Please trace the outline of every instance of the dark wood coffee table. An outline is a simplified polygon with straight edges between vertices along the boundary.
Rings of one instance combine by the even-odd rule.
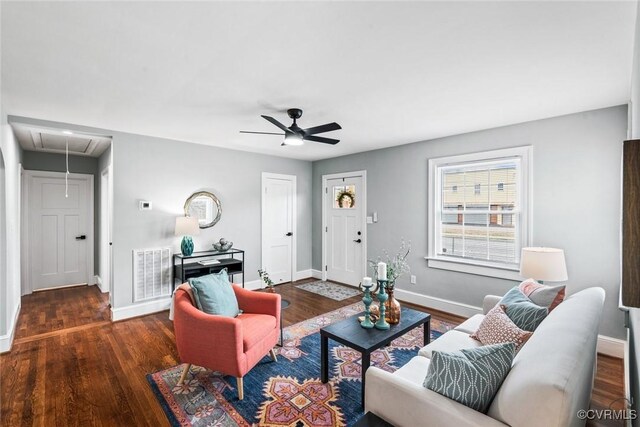
[[[392,325],[389,330],[367,329],[361,327],[357,317],[364,313],[357,314],[339,322],[320,329],[321,341],[321,382],[328,383],[329,369],[328,339],[331,339],[356,350],[362,353],[362,366],[361,370],[362,384],[362,403],[364,407],[365,389],[365,379],[366,371],[370,365],[370,357],[372,352],[391,343],[395,339],[424,323],[424,346],[430,342],[430,314],[406,308],[402,308],[400,324]]]

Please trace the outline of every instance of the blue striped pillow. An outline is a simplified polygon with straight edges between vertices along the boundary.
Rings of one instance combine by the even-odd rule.
[[[499,304],[503,305],[507,315],[519,328],[532,333],[546,317],[548,314],[548,308],[540,306],[534,303],[520,291],[517,286],[510,290],[504,295]]]
[[[494,397],[510,370],[516,347],[515,343],[504,343],[450,352],[433,351],[427,374],[422,386],[480,412],[486,413]]]

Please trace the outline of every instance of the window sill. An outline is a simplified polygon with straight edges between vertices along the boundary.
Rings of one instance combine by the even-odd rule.
[[[525,280],[519,275],[519,271],[517,268],[513,268],[498,266],[490,266],[477,263],[468,262],[464,262],[454,259],[437,258],[427,256],[426,259],[428,263],[428,267],[432,268],[483,276],[518,281]]]

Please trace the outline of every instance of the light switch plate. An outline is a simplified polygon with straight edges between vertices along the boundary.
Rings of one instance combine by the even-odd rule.
[[[373,217],[371,216],[367,216],[366,219],[367,224],[372,224],[373,222]]]
[[[152,203],[153,202],[140,200],[139,203],[139,210],[152,210]]]

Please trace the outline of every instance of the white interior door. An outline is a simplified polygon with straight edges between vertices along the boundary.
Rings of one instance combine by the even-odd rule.
[[[325,242],[325,267],[327,279],[351,285],[357,285],[361,280],[366,269],[366,239],[363,221],[365,198],[363,187],[363,176],[349,176],[327,179],[324,191]]]
[[[262,182],[262,266],[268,273],[275,284],[293,281],[293,270],[295,266],[296,252],[295,207],[296,203],[296,176],[263,173]]]
[[[93,175],[70,174],[68,181],[68,197],[65,197],[65,182],[64,173],[48,172],[32,172],[29,178],[29,197],[28,201],[29,219],[29,247],[31,270],[31,289],[36,290],[76,284],[89,283],[93,268]]]

